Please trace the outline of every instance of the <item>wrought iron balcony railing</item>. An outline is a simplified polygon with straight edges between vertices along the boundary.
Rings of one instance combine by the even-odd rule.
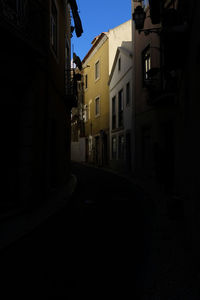
[[[160,68],[150,69],[148,76],[148,78],[145,83],[145,86],[147,90],[147,104],[149,105],[164,104],[165,102],[169,103],[170,102],[174,102],[176,93],[177,93],[177,78],[175,70],[174,73],[166,71],[165,69]]]
[[[78,103],[78,92],[77,81],[80,81],[81,79],[81,74],[77,73],[77,75],[74,70],[75,69],[67,69],[66,67],[65,72],[65,90],[66,94],[65,99],[66,97],[65,102],[68,107],[77,107]]]

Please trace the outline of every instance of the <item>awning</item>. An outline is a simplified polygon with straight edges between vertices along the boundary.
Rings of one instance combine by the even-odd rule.
[[[69,0],[69,3],[71,8],[74,21],[75,25],[75,30],[77,37],[80,37],[83,32],[83,30],[81,20],[78,13],[78,9],[77,5],[76,0]]]

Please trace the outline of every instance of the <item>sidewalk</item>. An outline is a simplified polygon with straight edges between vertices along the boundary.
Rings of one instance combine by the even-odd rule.
[[[66,205],[70,199],[70,197],[74,191],[76,186],[77,182],[76,176],[72,174],[69,181],[68,181],[66,186],[61,189],[57,194],[51,195],[49,199],[44,203],[42,203],[40,207],[34,208],[32,211],[28,212],[24,210],[19,210],[14,211],[10,214],[0,215],[0,250],[8,246],[30,232],[31,231],[60,209]]]

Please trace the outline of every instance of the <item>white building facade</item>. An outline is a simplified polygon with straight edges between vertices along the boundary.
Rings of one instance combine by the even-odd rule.
[[[132,42],[130,41],[122,42],[121,46],[117,48],[112,68],[110,73],[109,82],[109,99],[110,110],[109,108],[110,115],[109,122],[110,134],[110,166],[115,169],[121,171],[131,171],[132,168],[133,156],[133,97],[132,98],[133,91],[132,76],[133,72],[132,57],[133,54],[132,49]]]
[[[109,74],[110,74],[118,47],[120,47],[122,43],[123,42],[127,42],[132,41],[132,21],[131,19],[127,21],[114,28],[109,30],[108,32],[109,44]]]

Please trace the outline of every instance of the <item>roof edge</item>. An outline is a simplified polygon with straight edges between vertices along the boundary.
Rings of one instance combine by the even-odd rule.
[[[97,46],[104,36],[107,36],[107,33],[103,32],[96,38],[96,42],[95,39],[95,37],[92,42],[93,42],[93,44],[91,48],[89,50],[85,56],[82,61],[82,64],[85,63],[85,62],[96,46]]]

